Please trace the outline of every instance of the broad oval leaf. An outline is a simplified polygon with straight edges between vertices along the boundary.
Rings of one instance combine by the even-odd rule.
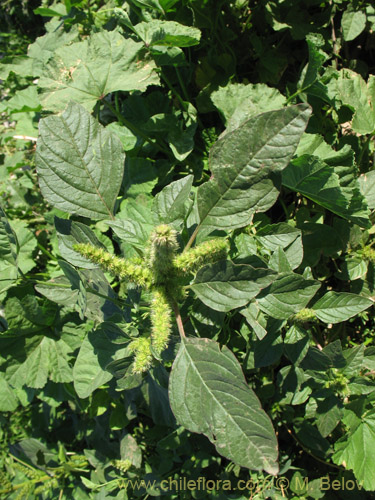
[[[221,350],[219,344],[208,338],[189,338],[182,341],[170,375],[169,394],[171,407],[178,423],[191,431],[206,435],[215,446],[219,453],[237,464],[251,469],[262,470],[274,475],[278,472],[277,458],[278,454],[276,436],[269,417],[262,408],[257,397],[247,384],[238,361],[230,350],[224,346]]]
[[[366,21],[367,21],[365,12],[358,10],[356,11],[352,10],[352,6],[349,3],[349,7],[345,10],[342,17],[341,24],[343,35],[344,41],[350,41],[356,38],[362,33],[366,26]]]
[[[244,306],[264,288],[268,286],[278,275],[275,271],[265,268],[254,268],[253,266],[245,264],[236,264],[230,261],[220,261],[214,264],[206,266],[198,271],[196,278],[191,287],[198,297],[208,306],[215,310],[225,312],[229,311],[232,309]]]
[[[61,116],[50,116],[41,120],[39,127],[40,135],[38,141],[36,155],[36,161],[40,187],[43,195],[51,204],[63,211],[94,219],[104,219],[113,218],[113,211],[117,195],[120,189],[124,168],[124,155],[121,143],[118,138],[103,127],[79,104],[71,102]]]
[[[274,318],[279,319],[288,319],[291,315],[296,313],[307,305],[320,287],[319,281],[313,280],[308,280],[297,274],[282,275],[261,293],[256,300],[259,307],[262,311]]]
[[[370,299],[351,293],[329,291],[312,306],[318,318],[325,323],[338,323],[346,320],[354,316],[373,305],[373,303]]]
[[[301,136],[304,131],[311,113],[309,106],[303,104],[261,114],[250,119],[245,123],[216,142],[210,153],[210,165],[212,172],[212,179],[199,187],[197,197],[197,204],[201,227],[209,231],[216,229],[230,230],[247,225],[252,213],[265,211],[273,205],[278,197],[280,180],[277,174],[287,166],[295,151]]]

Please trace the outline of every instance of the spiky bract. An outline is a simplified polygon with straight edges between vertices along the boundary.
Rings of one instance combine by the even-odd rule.
[[[145,287],[149,287],[152,281],[151,271],[141,264],[141,259],[130,259],[126,260],[111,254],[102,248],[98,248],[90,244],[77,244],[72,247],[76,251],[93,262],[98,264],[105,270],[118,277],[123,280],[131,281],[139,286]]]
[[[133,374],[141,373],[146,371],[150,368],[152,364],[153,358],[151,351],[151,339],[148,337],[138,337],[129,344],[129,350],[135,354],[133,364]]]
[[[133,373],[141,373],[146,371],[151,367],[153,360],[153,353],[157,358],[167,346],[172,328],[171,315],[171,304],[182,299],[184,295],[184,288],[182,284],[184,280],[190,273],[198,271],[203,265],[215,262],[226,257],[228,250],[228,243],[224,238],[219,238],[207,241],[179,255],[175,255],[178,249],[177,232],[167,224],[161,224],[155,228],[150,237],[145,259],[138,258],[124,259],[111,254],[104,249],[95,247],[90,244],[75,244],[73,249],[119,278],[150,290],[152,294],[151,311],[151,337],[140,337],[132,341],[129,345],[130,352],[134,352]]]
[[[160,355],[163,350],[167,347],[172,326],[171,319],[171,309],[164,291],[161,289],[154,291],[151,306],[151,320],[152,328],[151,332],[152,346],[156,354]]]
[[[195,272],[204,265],[218,261],[226,257],[228,250],[228,242],[224,239],[217,238],[205,242],[176,256],[173,262],[174,266],[185,273],[191,272]]]
[[[165,224],[157,226],[150,236],[149,259],[149,264],[153,271],[154,279],[156,283],[164,282],[170,275],[172,264],[172,262],[178,248],[177,235],[176,230]]]

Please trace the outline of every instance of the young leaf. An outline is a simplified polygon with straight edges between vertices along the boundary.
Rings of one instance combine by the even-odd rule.
[[[261,114],[252,118],[232,132],[227,134],[212,147],[210,154],[210,164],[212,172],[212,179],[199,187],[197,197],[197,204],[201,228],[210,231],[215,229],[230,230],[247,225],[253,213],[265,211],[275,203],[279,193],[277,173],[286,167],[294,153],[311,113],[311,109],[303,104]]]
[[[118,138],[100,125],[83,107],[78,104],[71,102],[61,116],[50,116],[41,120],[39,125],[40,135],[37,146],[36,161],[40,186],[43,196],[53,205],[61,210],[94,219],[104,219],[113,218],[113,211],[117,195],[120,189],[124,166],[124,155],[121,144]]]
[[[170,224],[180,219],[184,220],[188,208],[187,205],[187,201],[191,190],[193,179],[193,175],[189,175],[179,180],[175,181],[164,187],[162,191],[155,196],[153,206],[153,212],[155,212],[158,218],[160,223]]]
[[[278,473],[277,456],[277,440],[270,419],[261,407],[258,398],[246,383],[238,361],[229,349],[224,346],[221,350],[219,344],[208,338],[190,338],[182,341],[170,375],[169,392],[171,407],[179,424],[193,432],[205,434],[215,446],[219,453],[241,466],[257,470],[263,470],[274,475]]]

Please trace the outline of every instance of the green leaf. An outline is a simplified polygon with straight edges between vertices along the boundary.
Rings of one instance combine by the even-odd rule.
[[[370,74],[367,85],[362,76],[348,69],[344,69],[339,72],[339,77],[336,83],[337,98],[341,100],[343,104],[349,107],[354,113],[352,124],[353,130],[359,134],[368,134],[373,132],[375,127],[375,113],[373,105],[375,94],[374,90],[375,80],[374,76]]]
[[[362,33],[366,26],[366,14],[361,11],[356,11],[352,10],[352,7],[349,3],[349,7],[344,11],[341,21],[341,25],[343,33],[343,37],[345,41],[350,41],[356,38]]]
[[[318,318],[325,323],[338,323],[346,320],[360,313],[373,305],[372,301],[364,297],[351,293],[329,291],[324,295],[312,306]]]
[[[78,267],[89,269],[93,269],[99,266],[89,261],[80,254],[73,250],[73,245],[79,243],[89,243],[95,247],[104,248],[104,247],[95,234],[87,225],[66,219],[62,219],[56,216],[54,219],[59,246],[59,251],[62,257],[68,261],[71,264]]]
[[[301,234],[300,230],[286,223],[278,223],[280,224],[267,225],[260,228],[256,234],[256,239],[269,251],[274,252],[279,249],[283,249],[288,262],[292,269],[295,269],[301,263],[303,256],[303,252]]]
[[[367,272],[367,264],[359,255],[350,256],[346,257],[344,261],[340,266],[340,270],[335,273],[335,277],[341,280],[347,281],[348,280],[353,281],[360,278],[364,278]]]
[[[37,146],[36,161],[40,186],[43,196],[53,205],[63,211],[95,219],[113,218],[113,211],[117,195],[119,191],[123,175],[124,163],[124,155],[120,141],[113,135],[99,124],[86,110],[76,103],[71,103],[61,116],[50,116],[41,120],[39,125],[40,135]]]
[[[222,115],[227,128],[226,133],[237,128],[250,118],[259,114],[265,112],[280,108],[285,104],[286,99],[277,89],[269,87],[264,83],[252,84],[229,83],[229,84],[211,93],[212,102]]]
[[[250,265],[242,264],[236,264],[230,261],[221,261],[214,264],[209,265],[199,270],[194,282],[191,287],[197,296],[208,306],[215,310],[226,312],[232,309],[244,306],[264,288],[278,276],[274,271],[264,268],[255,268]]]
[[[319,76],[319,70],[328,57],[320,48],[325,45],[325,40],[321,34],[313,33],[309,33],[306,38],[307,43],[309,52],[309,60],[307,65],[302,72],[301,80],[298,82],[298,86],[301,91],[304,91],[313,85],[317,80]]]
[[[193,175],[189,175],[173,182],[168,185],[160,192],[155,196],[152,210],[157,216],[161,223],[172,224],[180,219],[180,220],[184,220],[188,209],[188,199],[190,194],[193,181]]]
[[[191,26],[185,26],[174,21],[167,21],[154,19],[147,22],[142,22],[134,26],[134,29],[139,37],[141,38],[147,47],[156,45],[157,46],[182,47],[189,47],[199,44],[201,33],[199,29]]]
[[[0,412],[13,412],[17,407],[19,403],[18,398],[17,398],[13,389],[8,383],[5,378],[3,373],[0,373]]]
[[[301,327],[297,325],[292,325],[287,331],[285,335],[284,342],[284,350],[285,354],[291,362],[295,365],[299,365],[306,355],[309,348],[309,337],[308,332]]]
[[[143,193],[150,194],[157,182],[157,172],[152,162],[143,158],[131,158],[127,157],[125,162],[124,185],[124,196],[134,198]]]
[[[256,301],[260,309],[274,318],[279,319],[288,319],[291,315],[296,313],[300,310],[305,307],[320,287],[320,283],[315,280],[306,280],[301,275],[295,274],[280,275],[281,276],[259,294]]]
[[[140,468],[142,463],[142,449],[138,446],[137,442],[131,434],[127,434],[121,438],[120,445],[120,454],[121,460],[130,460],[131,462],[136,468]]]
[[[33,10],[34,14],[46,17],[52,17],[56,16],[58,17],[62,17],[63,14],[55,10],[49,8],[43,7],[39,7]]]
[[[19,251],[19,246],[16,235],[10,225],[5,213],[0,206],[0,293],[3,292],[13,285],[17,279],[18,275],[17,255]]]
[[[6,214],[0,206],[0,257],[1,261],[5,261],[14,266],[18,265],[17,264],[17,255],[19,251],[19,246],[16,235],[9,223]]]
[[[346,242],[342,238],[336,228],[325,224],[309,222],[305,222],[299,226],[302,231],[303,253],[304,251],[302,266],[315,266],[318,262],[322,255],[327,256],[331,256],[342,250],[344,250],[346,246]]]
[[[375,208],[375,170],[370,170],[372,171],[367,172],[359,177],[358,180],[360,188],[362,194],[366,199],[369,209],[374,210]]]
[[[36,285],[35,288],[40,294],[47,298],[51,301],[56,303],[73,307],[77,303],[79,290],[72,290],[71,285],[68,279],[64,276],[59,276],[41,284]]]
[[[123,333],[115,324],[104,322],[94,331],[89,333],[85,338],[82,344],[73,368],[74,388],[80,398],[86,398],[90,396],[93,391],[113,378],[112,373],[105,368],[111,361],[119,359],[126,356],[127,352],[126,348],[122,348],[117,344],[111,341],[114,336],[124,337]]]
[[[11,73],[14,73],[19,75],[26,76],[33,75],[33,61],[30,57],[20,55],[15,57],[11,59],[11,62],[5,63],[4,62],[0,63],[0,78],[4,80],[8,78]]]
[[[118,122],[111,122],[106,128],[115,134],[120,140],[122,144],[124,151],[129,151],[136,147],[137,141],[137,136],[133,134],[133,132],[129,129]]]
[[[277,173],[287,166],[298,144],[300,137],[304,130],[311,112],[310,108],[305,105],[298,105],[262,114],[252,118],[237,129],[227,134],[212,147],[210,154],[210,166],[213,178],[198,188],[197,203],[200,220],[200,227],[208,232],[217,229],[230,230],[249,224],[251,215],[257,212],[265,211],[273,205],[279,194],[279,184]]]
[[[161,6],[158,0],[130,0],[130,3],[132,3],[136,6],[141,8],[142,9],[148,8],[157,10],[163,14],[164,14],[163,8]]]
[[[64,46],[68,46],[79,39],[79,30],[73,25],[69,31],[65,31],[63,26],[60,26],[55,29],[36,39],[28,48],[28,60],[32,70],[26,73],[27,75],[40,76],[43,71],[44,66],[60,47]]]
[[[277,456],[277,441],[270,419],[260,406],[259,400],[247,384],[238,361],[229,349],[225,346],[220,350],[219,344],[212,340],[204,338],[190,338],[182,341],[170,375],[169,390],[170,403],[178,423],[193,432],[205,434],[215,446],[219,453],[237,464],[251,469],[262,470],[274,475],[278,473]]]
[[[327,163],[314,156],[304,155],[303,156],[291,161],[290,165],[282,172],[282,181],[283,185],[294,191],[298,192],[327,209],[344,218],[354,222],[362,227],[369,227],[369,212],[364,198],[359,189],[359,185],[355,181],[346,187],[345,173],[349,171],[344,168],[340,171]]]
[[[144,224],[140,223],[137,219],[118,219],[114,221],[106,221],[105,223],[112,228],[115,234],[119,237],[121,241],[129,244],[141,250],[144,250],[153,226],[152,224]]]
[[[37,240],[34,235],[32,231],[27,227],[27,222],[22,220],[17,219],[12,221],[12,229],[16,234],[19,247],[19,251],[17,259],[18,268],[24,273],[28,272],[36,266],[35,259],[33,253],[37,246]]]
[[[375,473],[373,465],[375,462],[375,415],[371,414],[363,417],[360,423],[352,433],[344,435],[335,445],[335,452],[332,458],[335,463],[340,465],[344,464],[345,468],[353,470],[355,476],[360,486],[367,490],[371,491],[375,490]]]
[[[111,92],[120,90],[125,91],[144,91],[150,85],[159,85],[159,78],[155,71],[155,63],[147,57],[143,44],[135,42],[131,38],[126,39],[116,31],[104,31],[93,34],[83,41],[58,48],[51,59],[46,63],[38,83],[42,91],[41,100],[44,108],[54,111],[62,111],[70,101],[75,101],[90,110],[94,107],[97,101],[102,99]]]
[[[30,86],[25,89],[17,91],[14,97],[6,102],[7,109],[12,113],[28,112],[33,111],[41,111],[41,106],[39,100],[36,86]]]
[[[25,385],[32,388],[43,388],[49,379],[57,383],[62,383],[71,382],[73,378],[68,356],[72,349],[61,339],[57,341],[46,336],[40,336],[31,346],[27,353],[27,359],[13,370],[9,382],[16,387],[21,387]]]

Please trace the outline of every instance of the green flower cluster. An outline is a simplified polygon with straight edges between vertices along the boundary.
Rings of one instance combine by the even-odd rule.
[[[165,223],[156,227],[151,234],[144,259],[138,258],[124,259],[113,255],[103,249],[95,247],[89,244],[77,244],[73,246],[74,250],[119,278],[150,290],[152,295],[151,306],[151,335],[137,338],[129,344],[129,349],[134,353],[133,372],[140,373],[148,370],[153,363],[153,354],[158,357],[168,345],[172,327],[171,319],[173,304],[184,297],[182,282],[186,276],[197,271],[204,265],[217,261],[226,257],[228,250],[228,243],[223,239],[214,239],[201,244],[180,254],[177,254],[178,247],[177,232]]]
[[[204,242],[196,247],[188,250],[176,256],[173,262],[174,267],[184,273],[193,273],[200,269],[204,265],[226,258],[229,247],[227,240],[217,238]]]
[[[303,308],[297,313],[292,317],[293,322],[297,323],[303,323],[310,322],[316,320],[316,314],[314,310],[312,309],[307,308]]]
[[[152,277],[151,270],[143,266],[142,259],[138,258],[128,259],[127,260],[113,255],[101,248],[97,248],[90,244],[74,244],[73,249],[93,262],[99,265],[104,269],[122,280],[130,281],[139,286],[149,288],[152,281]]]

